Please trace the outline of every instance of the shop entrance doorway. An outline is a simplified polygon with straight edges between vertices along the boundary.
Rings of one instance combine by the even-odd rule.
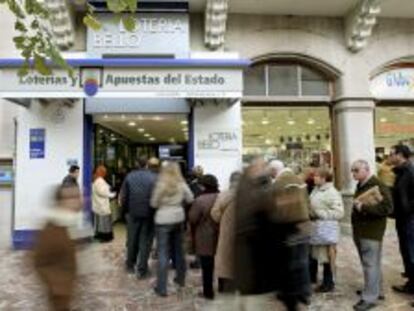
[[[188,141],[189,137],[188,130],[188,114],[100,114],[93,116],[93,155],[92,159],[93,169],[100,165],[104,165],[108,170],[107,180],[113,190],[118,193],[127,174],[132,170],[137,167],[137,158],[144,155],[148,158],[155,157],[163,161],[175,161],[179,163],[184,176],[188,168]],[[119,210],[114,210],[113,215],[115,219],[119,218]],[[114,209],[118,208],[116,202],[114,202]]]

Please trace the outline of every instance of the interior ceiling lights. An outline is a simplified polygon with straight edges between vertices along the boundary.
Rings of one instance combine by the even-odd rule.
[[[358,52],[366,46],[368,38],[371,36],[373,28],[377,22],[377,17],[381,11],[380,0],[361,0],[355,8],[350,12],[346,18],[345,23],[346,24],[345,31],[346,43],[348,48],[353,52]]]

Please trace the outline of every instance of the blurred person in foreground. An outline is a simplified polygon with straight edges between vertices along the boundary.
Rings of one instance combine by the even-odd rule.
[[[340,231],[339,221],[344,215],[344,206],[342,198],[340,194],[335,188],[332,182],[333,176],[329,169],[320,168],[315,171],[314,178],[314,182],[315,186],[311,193],[310,200],[310,214],[312,221],[311,250],[310,267],[310,274],[312,283],[317,283],[318,267],[321,262],[323,265],[323,276],[322,283],[317,289],[318,292],[330,292],[334,290],[335,286],[334,276],[336,256],[336,244],[338,243]]]
[[[234,249],[235,227],[235,193],[241,176],[241,172],[233,172],[230,177],[230,185],[229,189],[219,194],[211,212],[212,219],[216,222],[220,224],[218,242],[215,260],[215,272],[218,278],[218,291],[222,293],[229,293],[234,292],[235,288],[234,281]]]
[[[235,238],[235,279],[236,289],[245,299],[244,307],[248,310],[265,310],[265,294],[278,292],[278,297],[289,311],[298,310],[301,304],[307,303],[310,295],[310,283],[308,267],[309,261],[309,240],[310,228],[309,221],[308,198],[306,186],[291,170],[285,169],[282,162],[272,164],[271,171],[264,159],[255,159],[243,174],[237,190],[235,204],[236,219]]]
[[[193,199],[193,195],[182,175],[178,164],[174,162],[167,162],[162,168],[151,198],[151,206],[156,209],[155,218],[157,246],[158,248],[158,261],[157,284],[154,290],[157,295],[163,297],[167,296],[168,265],[170,257],[170,249],[172,248],[175,256],[176,274],[175,282],[181,287],[185,286],[186,263],[183,248],[183,241],[185,213],[182,203],[192,203]]]
[[[190,209],[189,218],[190,224],[195,228],[195,240],[196,254],[200,259],[202,272],[203,290],[203,297],[207,299],[214,299],[213,281],[214,271],[214,256],[216,252],[218,236],[218,226],[211,217],[211,210],[217,198],[219,191],[219,187],[217,179],[214,175],[207,174],[201,177],[200,182],[203,187],[203,191],[195,200]]]
[[[360,259],[364,276],[364,289],[356,292],[360,295],[360,301],[352,307],[358,311],[364,311],[376,307],[379,299],[384,299],[382,283],[382,243],[386,227],[387,217],[392,210],[392,204],[391,195],[388,188],[372,173],[369,165],[366,160],[356,160],[351,167],[351,172],[354,179],[358,182],[354,196],[352,218],[353,237]]]
[[[103,242],[108,242],[113,240],[113,236],[112,215],[110,205],[110,200],[116,196],[116,193],[110,191],[110,185],[106,182],[105,178],[107,174],[106,166],[100,165],[95,169],[94,179],[92,187],[92,209],[94,213],[95,237],[98,241]]]
[[[75,248],[74,244],[70,238],[68,229],[76,224],[79,218],[79,213],[81,209],[81,202],[79,198],[79,193],[76,187],[64,186],[58,186],[55,192],[55,201],[53,207],[48,209],[45,225],[42,230],[38,233],[34,247],[34,267],[47,289],[50,306],[50,310],[61,311],[69,311],[75,285],[77,266]]]

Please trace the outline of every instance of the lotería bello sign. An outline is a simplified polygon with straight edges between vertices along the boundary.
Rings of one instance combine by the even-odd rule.
[[[136,14],[136,30],[132,32],[126,30],[121,22],[115,23],[113,15],[106,14],[98,15],[103,27],[98,32],[88,27],[87,34],[87,53],[92,56],[113,55],[140,55],[169,56],[175,58],[188,58],[190,51],[189,26],[189,19],[187,14],[171,13],[166,14],[158,13]]]
[[[66,97],[79,98],[91,96],[100,97],[160,97],[183,98],[236,98],[242,96],[242,70],[238,68],[223,68],[217,69],[205,68],[97,68],[78,68],[73,78],[63,71],[55,70],[53,76],[43,76],[33,72],[24,77],[19,77],[16,73],[16,69],[6,69],[0,70],[0,83],[2,87],[0,91],[0,97],[30,97],[34,98],[49,97]]]
[[[402,69],[394,69],[380,74],[375,77],[371,80],[371,87],[370,85],[371,92],[376,98],[381,99],[414,99],[414,68],[406,68]]]
[[[240,147],[241,143],[240,138],[240,132],[236,129],[226,129],[216,130],[206,129],[202,129],[197,135],[196,142],[196,152],[197,156],[225,156],[223,157],[230,156],[240,156]]]

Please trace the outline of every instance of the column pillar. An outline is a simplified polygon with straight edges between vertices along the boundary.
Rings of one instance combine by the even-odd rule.
[[[375,171],[375,155],[374,132],[374,114],[375,104],[372,99],[366,98],[340,98],[334,106],[334,137],[336,145],[337,184],[343,195],[345,206],[345,215],[343,222],[350,224],[350,216],[352,209],[352,201],[356,183],[353,179],[350,171],[352,163],[356,160],[363,159],[369,162],[371,169]],[[350,227],[348,224],[344,229],[349,232]]]

